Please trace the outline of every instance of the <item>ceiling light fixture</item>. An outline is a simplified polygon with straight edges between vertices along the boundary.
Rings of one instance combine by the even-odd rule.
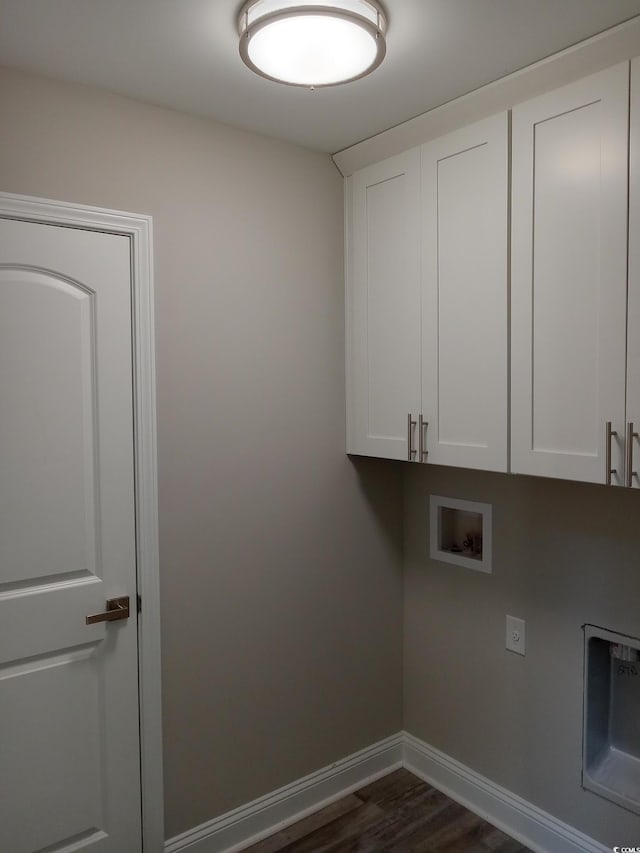
[[[250,0],[243,5],[238,20],[241,58],[251,70],[273,81],[311,88],[331,86],[358,79],[372,72],[382,61],[385,55],[386,15],[377,0],[309,0]]]

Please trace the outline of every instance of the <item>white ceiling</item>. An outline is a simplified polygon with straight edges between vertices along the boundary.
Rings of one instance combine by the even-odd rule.
[[[273,83],[251,73],[239,59],[236,18],[242,0],[0,0],[0,64],[31,70],[65,80],[86,83],[158,104],[218,119],[232,125],[333,153],[639,14],[640,0],[383,0],[389,19],[386,59],[370,77],[339,87],[310,91]]]

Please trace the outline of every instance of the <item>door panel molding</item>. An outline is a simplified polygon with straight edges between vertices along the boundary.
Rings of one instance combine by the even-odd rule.
[[[140,729],[142,798],[142,824],[144,853],[159,853],[164,846],[162,756],[159,583],[158,554],[155,376],[152,217],[0,192],[0,217],[124,235],[130,238],[131,254],[134,420],[137,587],[143,603],[138,622]]]
[[[36,527],[45,521],[50,503],[56,500],[57,480],[66,479],[68,489],[74,491],[76,500],[58,520],[57,529],[58,539],[68,541],[67,551],[58,554],[58,565],[49,564],[51,578],[87,569],[90,575],[101,577],[100,518],[98,510],[100,485],[98,460],[93,455],[97,444],[97,406],[96,293],[88,286],[56,271],[33,265],[2,263],[0,267],[0,286],[6,295],[11,293],[14,317],[8,336],[17,335],[23,348],[22,369],[32,378],[26,383],[43,382],[52,389],[57,386],[60,393],[68,378],[63,375],[77,368],[77,407],[58,408],[55,424],[39,417],[34,397],[28,405],[18,389],[13,404],[5,399],[11,415],[0,453],[5,460],[20,457],[13,443],[24,441],[25,433],[30,435],[29,445],[46,457],[46,449],[54,434],[64,433],[69,452],[75,443],[83,445],[83,462],[81,469],[72,474],[63,458],[48,459],[50,489],[44,489],[42,480],[15,489],[5,523],[9,529],[18,525],[20,516],[27,516]],[[33,585],[34,577],[24,571],[26,566],[39,567],[44,541],[36,537],[28,537],[19,555],[9,553],[0,544],[0,560],[3,564],[5,577],[0,590],[8,584],[17,587],[21,581],[26,588]],[[32,362],[28,354],[43,342],[49,325],[59,329],[58,341],[49,343],[45,359],[39,353]],[[41,316],[33,310],[38,302],[47,302],[47,309]],[[77,519],[84,515],[84,527],[75,535]],[[67,369],[59,370],[64,359]]]

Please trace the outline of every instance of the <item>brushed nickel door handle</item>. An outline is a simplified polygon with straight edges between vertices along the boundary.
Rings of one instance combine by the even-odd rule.
[[[106,605],[106,611],[96,614],[86,616],[86,625],[93,624],[100,622],[109,622],[121,620],[129,618],[130,612],[129,596],[124,596],[107,600]]]

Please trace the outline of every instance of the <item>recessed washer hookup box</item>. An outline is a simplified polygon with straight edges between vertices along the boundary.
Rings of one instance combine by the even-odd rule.
[[[640,815],[640,639],[590,625],[585,625],[585,659],[583,753],[582,783],[584,787]]]
[[[488,573],[492,573],[492,506],[489,504],[434,495],[430,495],[430,517],[429,552],[431,559],[454,564]]]

